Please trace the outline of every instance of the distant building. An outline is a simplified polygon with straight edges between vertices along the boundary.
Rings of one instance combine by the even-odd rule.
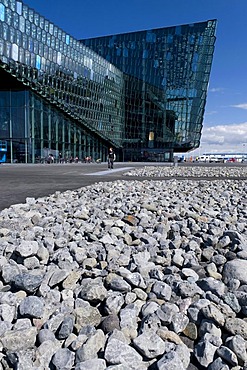
[[[241,152],[214,152],[216,153],[211,152],[209,153],[205,153],[201,156],[198,156],[197,159],[200,162],[210,162],[208,163],[217,162],[224,162],[222,163],[229,162],[243,162],[247,161],[247,153]]]
[[[78,41],[20,1],[0,0],[0,140],[7,143],[6,161],[13,162],[35,163],[42,160],[45,154],[53,154],[54,160],[70,158],[81,158],[89,157],[105,160],[109,146],[115,147],[118,160],[150,160],[167,161],[171,160],[175,151],[185,152],[199,146],[208,84],[214,49],[216,24],[215,20],[187,25],[143,31]]]

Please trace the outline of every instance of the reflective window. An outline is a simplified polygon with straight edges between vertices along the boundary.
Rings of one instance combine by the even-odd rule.
[[[40,16],[40,24],[39,24],[41,29],[44,29],[44,18]]]
[[[22,13],[22,3],[18,1],[16,3],[16,11],[20,16]]]
[[[4,21],[5,19],[5,6],[2,4],[0,4],[0,21]]]
[[[40,27],[37,27],[37,40],[40,41],[42,40],[42,32]]]
[[[25,22],[26,33],[28,36],[31,35],[31,25],[29,21],[27,19]]]
[[[15,36],[16,34],[14,28],[10,27],[9,28],[9,41],[12,43],[16,42],[15,41]]]
[[[3,40],[7,40],[8,38],[8,31],[9,31],[8,27],[6,23],[3,23],[2,26],[3,26],[2,31],[3,29]]]
[[[24,17],[20,16],[19,17],[19,27],[20,31],[24,33],[25,31],[25,21]]]
[[[33,23],[34,19],[34,13],[32,9],[29,9],[29,17],[28,18],[31,23]]]
[[[5,20],[8,25],[12,25],[12,13],[10,9],[8,7],[6,10],[6,15],[5,19],[6,18]]]
[[[13,13],[13,23],[12,23],[15,29],[18,29],[19,27],[19,15],[17,13]]]
[[[23,34],[22,38],[23,40],[23,44],[22,45],[24,49],[27,49],[28,47],[28,39],[26,35],[27,34]]]
[[[34,16],[34,24],[38,27],[40,24],[39,14],[37,13],[35,13]]]
[[[27,6],[23,4],[23,9],[22,14],[25,19],[29,18],[28,17],[28,7]]]
[[[37,32],[35,24],[32,24],[31,27],[31,35],[33,39],[36,39],[36,30]]]

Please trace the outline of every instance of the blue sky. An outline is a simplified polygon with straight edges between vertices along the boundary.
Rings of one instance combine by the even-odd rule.
[[[247,0],[105,0],[23,0],[28,6],[34,9],[77,39],[94,37],[117,33],[121,33],[198,22],[213,19],[218,19],[215,50],[210,80],[201,141],[201,152],[207,151],[211,152],[220,151],[247,151],[247,23],[246,19],[247,13]]]

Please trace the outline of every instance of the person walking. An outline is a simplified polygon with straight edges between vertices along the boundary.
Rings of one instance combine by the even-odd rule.
[[[116,158],[116,156],[113,150],[113,148],[110,148],[109,150],[107,160],[108,158],[108,167],[109,169],[113,169],[113,164]]]

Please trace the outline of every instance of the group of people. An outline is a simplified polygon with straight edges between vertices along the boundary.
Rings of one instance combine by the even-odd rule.
[[[115,160],[116,160],[116,155],[112,147],[110,147],[108,153],[107,157],[108,167],[109,169],[113,169],[113,165]],[[49,155],[46,159],[47,163],[54,163],[55,161],[53,154],[49,154]],[[69,158],[68,162],[71,163],[76,162],[74,163],[78,163],[79,162],[79,158],[76,156],[75,158],[71,157]],[[84,158],[84,163],[91,163],[92,161],[92,157],[90,156],[88,156]],[[62,153],[59,153],[59,163],[63,163],[68,161],[63,158],[61,154]],[[101,163],[101,160],[99,159],[95,161],[97,162],[95,163]]]

